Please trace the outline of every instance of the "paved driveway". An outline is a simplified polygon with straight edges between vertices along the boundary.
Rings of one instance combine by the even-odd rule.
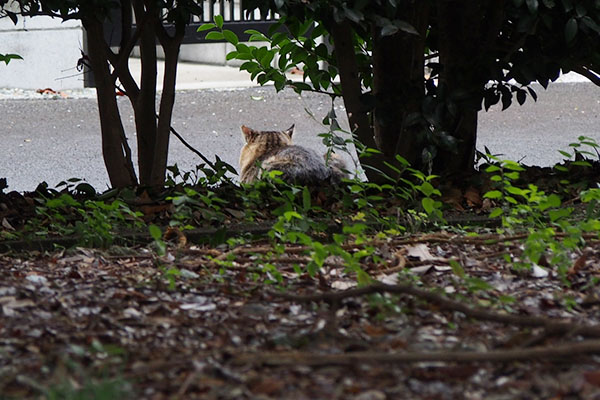
[[[99,124],[95,98],[73,99],[0,99],[0,117],[2,125],[0,129],[0,176],[8,179],[9,189],[21,191],[34,189],[37,183],[45,180],[52,186],[65,179],[73,177],[84,178],[98,189],[106,189],[108,182],[101,155]],[[322,146],[316,134],[325,131],[319,122],[331,107],[328,96],[306,94],[301,98],[290,90],[277,94],[272,87],[258,88],[178,91],[176,101],[173,125],[193,146],[212,159],[215,154],[236,167],[242,141],[239,126],[245,124],[257,129],[286,128],[296,123],[296,143],[318,148]],[[539,87],[537,104],[530,100],[522,107],[516,105],[503,112],[497,107],[486,113],[480,113],[478,147],[487,146],[493,152],[532,165],[550,165],[562,159],[557,149],[564,149],[580,135],[591,136],[600,143],[600,89],[590,83],[556,83],[546,91]],[[184,147],[173,136],[168,164],[177,164],[183,170],[189,170],[200,162],[197,156]],[[133,148],[135,141],[133,114],[126,98],[119,98],[124,123]],[[340,102],[336,107],[339,117],[345,116]],[[310,110],[316,116],[312,118],[306,110]]]

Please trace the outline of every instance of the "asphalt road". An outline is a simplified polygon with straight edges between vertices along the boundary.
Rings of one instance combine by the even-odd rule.
[[[51,187],[63,180],[74,177],[83,178],[101,191],[109,186],[101,154],[99,121],[95,98],[82,99],[0,99],[0,177],[7,177],[9,190],[33,190],[39,182],[46,181]],[[324,132],[325,128],[319,122],[332,107],[327,96],[307,94],[301,98],[290,90],[277,94],[272,87],[229,90],[216,90],[208,89],[178,92],[174,111],[173,126],[193,146],[211,159],[216,155],[236,167],[240,149],[243,143],[240,130],[242,124],[258,129],[282,129],[296,123],[296,143],[319,149],[321,140],[316,134]],[[539,87],[537,103],[529,99],[523,107],[515,105],[502,113],[498,107],[480,114],[478,148],[486,146],[493,152],[529,165],[550,165],[563,159],[557,150],[565,149],[581,135],[592,137],[600,144],[600,89],[590,83],[555,83],[546,91]],[[181,170],[190,170],[202,161],[172,136],[169,164],[177,164]],[[124,124],[133,150],[135,151],[135,133],[132,110],[126,98],[119,98]],[[335,108],[340,118],[346,119],[340,102]],[[310,110],[316,116],[312,118],[306,110]]]

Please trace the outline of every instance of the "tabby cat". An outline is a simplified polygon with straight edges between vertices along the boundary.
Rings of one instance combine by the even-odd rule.
[[[329,183],[335,184],[339,183],[341,179],[346,177],[344,162],[338,156],[334,155],[327,160],[317,154],[314,150],[292,144],[292,136],[294,132],[294,125],[283,131],[257,131],[243,125],[241,129],[246,142],[241,151],[239,163],[241,168],[240,179],[242,183],[250,183],[259,178],[263,169],[267,171],[278,170],[284,174],[280,177],[287,182],[303,185]]]

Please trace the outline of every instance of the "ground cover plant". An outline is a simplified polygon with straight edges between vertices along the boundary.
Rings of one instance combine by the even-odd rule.
[[[5,192],[6,182],[0,179],[0,399],[230,398],[461,399],[599,398],[600,392],[598,307],[599,169],[595,142],[582,136],[563,155],[570,160],[553,168],[532,168],[483,152],[476,174],[459,173],[475,166],[476,113],[500,101],[504,107],[536,96],[528,84],[538,80],[544,87],[563,70],[577,70],[598,85],[598,1],[485,1],[458,8],[458,2],[279,1],[247,3],[280,12],[291,36],[273,30],[267,35],[250,31],[250,38],[269,42],[267,46],[248,46],[222,27],[222,17],[203,27],[213,39],[229,41],[237,49],[228,56],[246,61],[242,67],[262,84],[272,80],[279,91],[285,86],[343,97],[361,155],[371,155],[370,183],[354,178],[335,188],[286,185],[274,171],[255,184],[239,186],[228,177],[236,170],[216,158],[187,173],[166,165],[178,51],[189,16],[201,13],[200,2],[133,1],[103,2],[19,1],[22,14],[81,19],[89,34],[89,60],[96,75],[107,169],[115,189],[101,194],[79,180],[66,181],[54,190],[43,183],[32,193]],[[126,188],[138,182],[115,100],[115,84],[131,99],[140,136],[139,183],[148,187]],[[121,4],[122,40],[117,54],[103,40],[104,21]],[[160,108],[156,117],[156,39],[165,49],[168,68]],[[321,136],[331,151],[345,149],[334,110],[322,121],[330,129]],[[145,67],[140,87],[134,83],[126,63],[138,38]],[[303,68],[303,82],[288,82],[284,74],[292,66]],[[441,177],[423,171],[437,166],[458,174]],[[316,39],[330,33],[336,51]],[[381,54],[412,55],[381,62]],[[139,25],[131,30],[131,4]],[[174,22],[174,35],[166,31],[163,22]],[[17,57],[5,53],[0,60],[6,62]],[[414,170],[403,155],[422,168]],[[423,80],[426,58],[430,74]]]
[[[355,398],[359,399],[400,398],[592,398],[600,393],[596,353],[600,352],[598,320],[598,247],[600,233],[597,144],[582,136],[563,155],[569,159],[553,168],[531,168],[484,153],[479,173],[452,183],[413,169],[399,157],[399,179],[382,185],[350,179],[338,188],[297,187],[282,182],[275,171],[254,184],[239,186],[225,173],[232,168],[217,160],[186,173],[172,166],[164,191],[124,190],[97,194],[89,185],[72,179],[53,189],[41,185],[34,194],[1,193],[2,246],[0,288],[0,398]],[[331,131],[322,136],[331,143]]]

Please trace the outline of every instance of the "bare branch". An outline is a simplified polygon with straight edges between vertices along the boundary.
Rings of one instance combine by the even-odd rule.
[[[577,66],[571,69],[573,70],[573,71],[585,77],[591,81],[593,83],[598,86],[600,86],[600,75],[597,74],[585,66]]]

